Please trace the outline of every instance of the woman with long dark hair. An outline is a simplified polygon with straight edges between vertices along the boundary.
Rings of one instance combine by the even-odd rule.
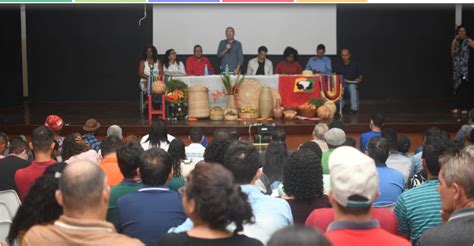
[[[175,50],[173,49],[168,49],[165,53],[163,57],[163,61],[162,61],[164,73],[168,75],[186,75],[186,71],[183,62],[179,61],[177,61],[177,54]]]
[[[64,139],[61,154],[62,160],[67,163],[70,163],[76,160],[88,160],[94,163],[98,164],[100,161],[100,157],[98,153],[94,149],[90,149],[89,145],[84,141],[79,133],[71,133]]]
[[[283,167],[286,163],[288,159],[288,155],[287,148],[285,143],[280,141],[272,141],[268,146],[265,153],[265,158],[263,168],[263,173],[259,179],[256,184],[262,192],[269,195],[272,194],[272,191],[277,189],[281,182],[283,177]]]
[[[140,58],[138,69],[138,75],[140,78],[140,88],[144,91],[148,90],[147,89],[148,84],[147,84],[149,76],[151,75],[154,70],[158,73],[156,74],[162,74],[163,70],[162,65],[158,59],[158,53],[156,47],[149,45],[144,48],[141,59]]]
[[[162,119],[157,119],[159,120],[154,120],[151,125],[150,128],[149,134],[143,136],[140,142],[140,143],[142,147],[145,151],[153,147],[157,147],[167,151],[170,143],[175,137],[172,136],[167,133],[167,129],[166,124]]]
[[[184,185],[184,178],[195,168],[191,161],[187,159],[185,152],[185,146],[184,142],[179,139],[175,138],[170,144],[168,149],[168,153],[172,160],[173,177],[168,183],[169,188],[176,191]]]
[[[455,109],[452,110],[452,113],[456,114],[460,112],[463,114],[467,114],[469,110],[473,107],[474,89],[473,82],[469,73],[471,64],[469,64],[471,48],[474,48],[474,42],[466,33],[466,29],[462,24],[456,28],[456,35],[451,44],[451,53],[453,60],[453,86],[455,98]]]
[[[243,230],[243,225],[253,221],[253,214],[252,209],[247,200],[247,195],[242,192],[240,188],[234,181],[232,173],[222,166],[213,164],[203,163],[196,166],[187,178],[186,184],[182,192],[182,201],[185,212],[193,223],[193,227],[186,232],[175,234],[168,234],[161,239],[159,245],[164,246],[173,245],[171,246],[190,245],[198,246],[203,245],[209,246],[218,245],[224,245],[228,246],[241,245],[252,246],[263,245],[257,240],[237,233]],[[235,229],[231,231],[226,228],[232,223]]]

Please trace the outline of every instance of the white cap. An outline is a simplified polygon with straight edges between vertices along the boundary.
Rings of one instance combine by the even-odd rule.
[[[353,147],[343,146],[334,150],[331,154],[329,160],[331,190],[334,198],[341,205],[345,207],[366,207],[371,205],[378,195],[378,176],[374,160]],[[360,199],[352,200],[350,198],[355,195],[368,199],[365,201],[360,201]]]

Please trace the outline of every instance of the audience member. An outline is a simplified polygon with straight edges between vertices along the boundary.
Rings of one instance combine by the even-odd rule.
[[[465,144],[466,146],[470,145],[474,145],[474,127],[473,130],[471,130],[469,135],[466,137]]]
[[[356,148],[356,140],[354,138],[350,137],[346,137],[346,140],[344,144],[343,145],[343,146],[347,146]]]
[[[9,149],[9,154],[4,158],[0,160],[0,190],[9,190],[11,189],[17,191],[17,189],[14,178],[16,171],[23,168],[27,167],[32,163],[28,161],[28,144],[19,137],[11,138]]]
[[[284,60],[280,61],[275,68],[275,74],[290,75],[297,74],[301,74],[303,70],[299,62],[298,61],[298,54],[297,50],[291,47],[286,47],[284,51],[283,56]]]
[[[273,75],[273,65],[271,61],[270,60],[265,57],[267,57],[268,49],[264,46],[260,46],[258,49],[258,55],[257,57],[250,60],[249,61],[247,67],[247,75]]]
[[[400,195],[404,190],[404,178],[402,174],[398,171],[387,166],[386,161],[389,155],[389,151],[390,147],[388,142],[386,139],[379,137],[372,137],[368,144],[367,149],[368,154],[375,162],[379,185],[380,195],[374,202],[374,206],[390,206],[395,204]]]
[[[324,135],[326,142],[328,145],[328,150],[324,151],[322,154],[321,164],[323,169],[323,174],[329,174],[329,172],[328,161],[333,150],[340,146],[341,146],[345,143],[346,139],[346,135],[344,131],[339,128],[331,128],[331,129],[327,131]]]
[[[0,132],[0,159],[4,158],[4,157],[7,153],[9,141],[7,134]]]
[[[214,165],[205,163],[197,166],[187,177],[186,185],[183,190],[183,206],[186,213],[192,222],[194,226],[186,232],[176,234],[172,233],[167,235],[162,238],[159,245],[165,246],[194,245],[264,245],[260,242],[244,235],[239,235],[238,232],[242,231],[244,224],[253,222],[253,215],[252,208],[247,201],[247,195],[241,191],[240,187],[234,183],[234,179],[231,172],[230,172],[220,165]],[[226,228],[232,223],[235,228],[233,231]]]
[[[168,150],[169,144],[175,137],[172,136],[168,134],[166,124],[162,119],[157,119],[159,120],[154,120],[151,124],[149,134],[143,136],[140,142],[141,145],[144,150],[147,150],[151,148],[156,147],[160,148],[166,151]]]
[[[172,227],[178,226],[186,219],[179,194],[169,189],[165,184],[173,177],[172,168],[172,160],[168,153],[161,149],[157,148],[152,148],[142,153],[140,160],[140,166],[139,170],[140,176],[145,187],[140,189],[136,192],[130,193],[119,199],[117,205],[117,227],[120,232],[143,241],[147,245],[155,245],[159,242],[161,237]]]
[[[380,137],[382,132],[382,127],[384,123],[384,118],[381,114],[377,113],[377,114],[372,115],[369,125],[370,131],[365,133],[361,134],[360,139],[359,146],[360,144],[360,151],[365,152],[367,149],[367,144],[370,140],[372,137],[376,136]]]
[[[218,48],[217,55],[220,60],[220,68],[221,72],[232,72],[235,74],[240,74],[244,59],[243,55],[242,46],[240,42],[234,39],[235,31],[233,27],[227,27],[225,31],[226,39],[220,41]]]
[[[380,228],[379,222],[371,218],[371,210],[372,204],[377,197],[379,191],[378,186],[378,176],[374,161],[354,148],[345,146],[335,149],[329,160],[330,170],[331,189],[329,197],[331,203],[334,209],[335,221],[329,225],[326,235],[334,246],[343,245],[394,245],[398,246],[407,245],[411,244],[404,239],[394,235]],[[369,150],[371,150],[371,145],[378,136],[369,141]]]
[[[407,156],[411,146],[411,142],[410,138],[407,135],[399,134],[397,136],[397,148],[398,152],[405,156]]]
[[[284,129],[280,127],[276,127],[272,135],[272,141],[276,141],[285,142],[286,140],[286,133]]]
[[[471,109],[468,114],[468,120],[467,124],[462,125],[460,129],[457,132],[455,138],[459,143],[464,143],[465,140],[469,135],[472,129],[474,129],[474,109]]]
[[[23,245],[23,237],[30,228],[36,225],[52,224],[56,220],[57,220],[62,213],[62,208],[55,199],[55,193],[58,188],[58,179],[65,167],[66,163],[58,163],[48,167],[43,174],[43,175],[38,178],[32,186],[28,194],[19,208],[12,222],[7,240],[10,245],[15,245],[14,242],[17,238],[19,245]]]
[[[106,184],[106,178],[104,173],[97,165],[87,161],[77,161],[68,165],[65,169],[59,180],[59,190],[56,191],[55,196],[57,201],[63,208],[63,215],[51,225],[37,225],[31,228],[26,234],[23,241],[23,245],[82,245],[86,244],[103,245],[143,245],[140,241],[116,233],[113,225],[105,221],[109,199],[109,188]]]
[[[230,136],[229,131],[225,128],[216,128],[213,133],[213,140],[229,140]]]
[[[411,178],[414,174],[414,169],[413,162],[412,158],[403,154],[398,151],[398,136],[396,130],[392,128],[384,128],[382,131],[382,137],[386,139],[390,147],[389,155],[385,163],[389,167],[394,169],[398,171],[402,174],[404,178],[404,182],[405,186],[406,186]]]
[[[325,140],[324,135],[329,129],[328,125],[325,123],[319,123],[315,125],[312,135],[313,135],[313,141],[318,144],[322,152],[326,151],[328,150],[328,146]]]
[[[115,186],[122,182],[124,178],[120,170],[117,157],[117,149],[123,145],[121,139],[115,136],[108,136],[103,142],[101,148],[101,153],[104,159],[99,163],[99,167],[103,170],[107,177],[107,184],[111,186]]]
[[[339,120],[334,120],[330,122],[328,126],[330,128],[328,129],[338,128],[344,131],[346,131],[346,127],[344,123],[341,119],[337,119]]]
[[[423,168],[426,170],[428,178],[426,182],[412,189],[403,192],[397,201],[394,211],[398,220],[398,230],[400,235],[408,239],[410,239],[413,245],[418,245],[418,241],[424,231],[441,224],[441,215],[440,211],[441,207],[440,202],[440,197],[437,188],[439,185],[438,174],[440,169],[439,158],[443,150],[439,144],[435,145],[425,145],[423,152]]]
[[[179,139],[174,139],[170,144],[168,152],[172,160],[173,177],[168,183],[168,187],[172,190],[176,191],[183,186],[185,181],[185,177],[194,169],[195,165],[191,161],[187,159],[185,152],[185,144]]]
[[[300,225],[296,225],[283,228],[274,233],[267,244],[267,246],[292,246],[296,245],[301,246],[316,246],[314,245],[323,246],[331,246],[331,244],[327,238],[318,230],[309,227],[305,227]]]
[[[320,157],[321,157],[323,153],[318,144],[313,141],[307,141],[298,147],[298,150],[309,150],[313,152]],[[322,158],[318,158],[320,159]]]
[[[32,141],[30,144],[30,146],[33,150],[35,154],[35,160],[27,167],[17,170],[14,178],[20,199],[24,200],[30,188],[39,176],[41,176],[46,169],[48,167],[54,164],[56,162],[52,159],[52,155],[54,147],[54,135],[52,131],[45,126],[41,126],[34,129],[32,133]]]
[[[230,141],[232,142],[240,140],[240,133],[238,129],[234,127],[231,127],[227,129],[229,136]]]
[[[108,221],[115,225],[117,220],[117,203],[119,199],[129,193],[137,191],[141,188],[144,188],[139,175],[138,172],[141,154],[144,152],[143,149],[138,142],[127,142],[118,148],[116,154],[117,156],[118,166],[122,175],[124,178],[117,186],[111,187],[109,205],[108,204],[107,221]]]
[[[120,126],[116,125],[112,125],[107,128],[107,137],[109,136],[113,136],[117,137],[122,140],[123,138],[122,128]]]
[[[222,164],[224,160],[224,156],[227,149],[231,143],[228,139],[215,139],[209,143],[205,150],[204,155],[204,161],[210,163],[217,163]]]
[[[163,56],[162,64],[163,66],[163,70],[164,74],[169,75],[174,75],[181,76],[186,75],[186,70],[184,65],[182,61],[178,61],[177,58],[177,54],[175,50],[173,49],[168,49]]]
[[[100,150],[101,142],[95,137],[96,131],[100,128],[101,124],[95,119],[91,118],[86,121],[82,129],[86,132],[85,133],[82,137],[84,141],[88,144],[89,144],[90,148],[96,150],[94,151],[98,151]]]
[[[264,159],[262,174],[256,182],[256,185],[260,190],[263,194],[272,195],[273,191],[278,189],[283,177],[283,168],[286,164],[288,159],[288,154],[286,146],[284,142],[272,141],[268,146],[265,152]]]
[[[70,163],[79,160],[87,160],[97,164],[100,162],[100,155],[94,149],[90,149],[89,145],[84,141],[79,133],[71,133],[65,138],[63,142],[63,146],[61,154],[62,158],[66,163]]]
[[[316,208],[326,208],[331,206],[326,195],[323,194],[323,182],[322,167],[320,162],[321,158],[313,151],[305,149],[301,149],[289,156],[288,163],[284,166],[283,175],[283,188],[287,196],[285,198],[291,208],[295,224],[304,224],[309,214]]]
[[[312,72],[316,74],[321,73],[326,74],[330,74],[332,73],[331,60],[330,58],[324,55],[326,50],[325,51],[325,47],[322,43],[317,46],[316,52],[316,56],[310,58],[305,68],[305,70],[309,70],[314,71]]]
[[[423,169],[422,162],[422,147],[420,152],[419,150],[413,157],[414,169],[414,173],[416,174],[420,173]],[[439,128],[435,127],[428,128],[430,129],[425,130],[423,138],[423,145],[427,144],[429,143],[425,143],[433,136],[436,136],[440,134],[441,134],[441,130]]]
[[[440,184],[438,190],[440,194],[441,203],[442,217],[448,221],[436,227],[426,231],[422,236],[420,240],[420,245],[471,245],[474,241],[474,234],[471,232],[474,225],[473,215],[474,211],[473,185],[474,181],[474,146],[471,145],[466,147],[459,153],[445,155],[440,158],[441,168],[439,175],[439,180]]]
[[[189,135],[189,139],[191,142],[191,144],[185,147],[185,149],[186,157],[191,161],[193,165],[197,164],[199,161],[203,160],[204,153],[206,148],[201,144],[202,140],[204,137],[204,133],[202,129],[196,127],[192,127],[190,130]]]
[[[202,47],[201,45],[195,45],[193,49],[194,56],[189,56],[186,60],[186,74],[189,76],[194,76],[213,75],[214,71],[213,67],[211,63],[207,57],[203,56],[203,52]],[[207,68],[207,75],[206,72],[206,66]]]
[[[62,150],[62,146],[64,139],[65,138],[60,135],[62,129],[64,125],[64,121],[63,120],[60,116],[56,115],[49,115],[45,120],[45,126],[46,126],[53,131],[54,135],[54,139],[58,144],[58,151],[61,152]]]

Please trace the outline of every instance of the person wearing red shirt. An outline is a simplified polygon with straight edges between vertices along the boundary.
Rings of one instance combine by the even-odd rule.
[[[200,76],[204,75],[205,67],[207,64],[208,74],[206,75],[210,75],[214,74],[214,70],[208,58],[202,55],[202,49],[201,45],[195,45],[194,48],[194,55],[187,58],[186,63],[186,74],[189,76]]]
[[[54,133],[50,129],[43,125],[33,130],[32,135],[32,141],[29,146],[33,149],[35,156],[35,160],[28,167],[18,170],[15,174],[14,180],[17,187],[19,197],[22,201],[25,198],[29,190],[38,177],[40,177],[47,168],[56,162],[51,158],[54,150],[55,143],[54,142]]]
[[[287,75],[298,74],[302,74],[303,69],[302,68],[300,64],[297,60],[298,58],[298,54],[297,50],[291,47],[287,47],[284,51],[284,60],[279,62],[275,68],[275,74],[283,74]]]
[[[379,191],[377,171],[374,160],[353,147],[344,146],[338,148],[333,151],[329,159],[329,164],[331,188],[329,195],[329,199],[334,209],[335,221],[329,224],[325,235],[331,241],[333,246],[346,245],[356,246],[361,245],[407,246],[412,245],[406,239],[392,234],[381,228],[378,220],[372,218],[371,212],[372,208],[372,203],[377,199]]]

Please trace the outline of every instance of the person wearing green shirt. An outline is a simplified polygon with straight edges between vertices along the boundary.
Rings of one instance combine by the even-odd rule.
[[[344,144],[346,140],[346,135],[344,131],[342,129],[338,128],[333,128],[329,130],[324,134],[324,137],[328,146],[328,150],[324,151],[322,154],[321,163],[323,171],[323,174],[329,174],[329,169],[328,164],[329,158],[334,149]]]

